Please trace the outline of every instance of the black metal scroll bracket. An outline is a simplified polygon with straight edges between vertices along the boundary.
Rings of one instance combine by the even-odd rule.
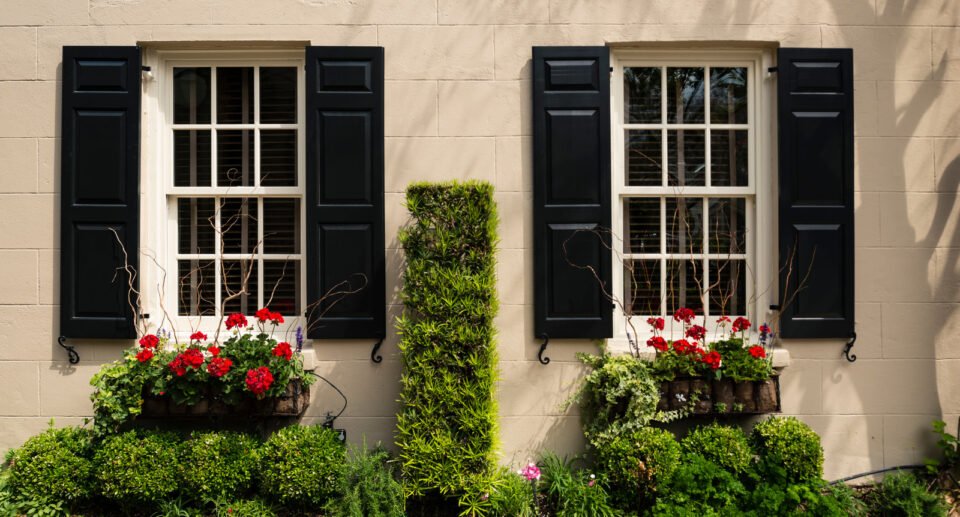
[[[545,333],[538,336],[544,340],[539,349],[538,354],[538,359],[541,364],[546,365],[550,363],[550,358],[542,356],[547,349],[549,342],[549,335]]]
[[[67,338],[64,336],[59,336],[57,340],[59,346],[63,348],[67,351],[68,355],[68,363],[74,365],[79,363],[80,359],[79,355],[74,346],[68,345],[65,342]]]
[[[856,332],[853,332],[850,341],[847,342],[843,351],[843,354],[848,362],[856,362],[857,358],[856,354],[850,354],[852,348],[857,339],[857,335]]]
[[[381,347],[383,342],[383,338],[375,343],[371,352],[371,359],[373,362],[378,364],[382,362],[383,358],[378,352]]]

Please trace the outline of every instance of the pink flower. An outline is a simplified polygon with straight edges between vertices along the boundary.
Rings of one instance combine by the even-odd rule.
[[[535,481],[539,480],[541,476],[541,471],[534,463],[530,463],[520,471],[520,475],[524,477],[529,481]]]

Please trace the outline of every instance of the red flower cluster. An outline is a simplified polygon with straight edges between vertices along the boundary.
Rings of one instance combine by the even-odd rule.
[[[278,312],[274,312],[269,310],[268,308],[264,307],[257,311],[256,311],[255,315],[261,323],[271,322],[275,325],[285,322],[283,316]]]
[[[722,359],[720,353],[716,351],[712,351],[705,354],[701,360],[705,364],[709,365],[712,370],[717,370],[721,365],[721,361]]]
[[[647,345],[654,348],[659,351],[664,352],[668,349],[668,345],[666,341],[663,337],[659,336],[654,336],[647,340]]]
[[[185,375],[188,367],[198,369],[202,366],[204,359],[202,351],[197,348],[189,348],[175,357],[168,365],[173,372],[179,377]]]
[[[647,323],[656,331],[663,331],[665,327],[665,320],[661,317],[651,317],[647,319]]]
[[[154,351],[150,348],[145,348],[140,350],[136,355],[137,360],[141,363],[148,361],[154,357]]]
[[[281,357],[288,361],[290,361],[292,357],[292,349],[290,344],[286,342],[280,342],[272,349],[272,354],[277,357]]]
[[[211,356],[215,357],[219,356],[221,350],[218,346],[214,345],[212,345],[207,348],[207,350],[211,355]]]
[[[190,337],[191,342],[192,341],[205,341],[208,339],[207,335],[202,332],[198,331],[193,333]]]
[[[688,324],[692,321],[695,316],[694,310],[687,308],[683,307],[678,309],[677,310],[673,317],[675,321],[681,321]]]
[[[214,377],[219,378],[228,373],[233,363],[229,358],[213,357],[208,364],[207,369],[208,373]]]
[[[730,323],[731,319],[727,316],[722,316],[716,320],[717,324],[721,326],[725,326],[725,325]]]
[[[751,356],[757,359],[761,359],[766,357],[766,353],[763,347],[758,345],[754,345],[749,348],[749,352]]]
[[[236,327],[239,328],[244,328],[248,326],[248,322],[244,315],[237,313],[235,313],[230,315],[227,319],[225,324],[227,329],[229,330]]]
[[[159,342],[159,338],[153,334],[149,334],[144,336],[139,340],[139,344],[141,347],[149,349],[158,347]]]
[[[685,333],[686,337],[699,341],[703,341],[706,335],[707,331],[703,326],[697,325],[692,325]]]
[[[732,327],[733,332],[739,332],[748,330],[751,326],[751,322],[747,319],[743,317],[739,317],[734,320]]]
[[[274,379],[272,374],[267,366],[262,366],[254,369],[248,370],[246,377],[246,385],[249,390],[256,395],[259,396],[266,392],[270,387]]]
[[[685,339],[681,339],[675,340],[672,344],[674,351],[680,354],[685,354],[697,348],[696,344],[692,344]]]

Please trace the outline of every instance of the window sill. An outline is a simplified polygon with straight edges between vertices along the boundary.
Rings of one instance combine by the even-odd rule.
[[[781,347],[777,347],[769,351],[772,361],[773,368],[777,369],[781,369],[790,365],[791,360],[789,351]],[[608,350],[614,354],[623,354],[630,353],[629,341],[625,338],[611,338],[606,341]],[[655,358],[655,352],[651,350],[641,350],[640,354],[640,358],[651,361]]]

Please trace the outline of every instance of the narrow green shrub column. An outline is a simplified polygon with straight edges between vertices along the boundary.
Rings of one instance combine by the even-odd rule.
[[[497,218],[492,186],[485,183],[412,184],[407,191],[407,207],[414,220],[399,235],[407,257],[402,298],[405,305],[404,315],[397,322],[403,366],[401,397],[402,408],[398,417],[397,437],[405,492],[411,496],[438,494],[454,496],[468,493],[485,484],[494,470],[497,433],[497,412],[494,390],[497,362],[493,321],[497,310],[495,264]]]

